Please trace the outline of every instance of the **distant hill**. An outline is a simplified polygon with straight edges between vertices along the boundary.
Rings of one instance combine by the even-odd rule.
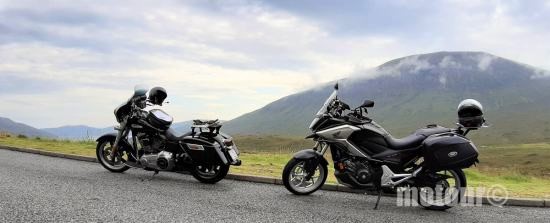
[[[474,138],[491,143],[550,141],[550,79],[547,71],[482,52],[438,52],[429,54],[415,55],[396,59],[383,64],[373,70],[366,71],[338,81],[340,85],[340,98],[354,107],[360,104],[365,99],[375,100],[375,107],[369,110],[371,118],[381,124],[395,136],[404,136],[417,128],[433,122],[452,127],[456,121],[456,107],[462,99],[474,98],[480,101],[485,107],[487,119],[493,127],[473,133]],[[258,134],[303,135],[309,132],[307,127],[324,101],[330,94],[335,80],[308,90],[282,98],[269,104],[262,108],[236,118],[226,123],[225,130],[235,134]]]
[[[54,138],[57,137],[53,134],[35,128],[31,126],[13,121],[12,120],[8,118],[0,117],[0,132],[7,132],[18,135],[20,134],[25,135],[31,137],[43,137]]]
[[[171,125],[171,128],[175,130],[177,133],[181,134],[189,132],[192,124],[192,121],[186,121],[182,122],[174,123]]]
[[[58,136],[58,137],[63,139],[84,140],[94,140],[100,136],[107,133],[115,132],[114,128],[113,126],[104,128],[96,128],[84,125],[73,125],[69,126],[63,126],[55,128],[46,128],[40,129],[54,135]]]
[[[102,128],[96,128],[84,125],[73,125],[71,126],[63,126],[55,128],[45,128],[41,130],[45,131],[60,138],[66,139],[79,140],[95,140],[100,136],[107,133],[116,132],[116,130],[114,130],[114,126]],[[181,134],[190,131],[191,121],[183,121],[185,122],[173,123],[172,128],[177,132]]]

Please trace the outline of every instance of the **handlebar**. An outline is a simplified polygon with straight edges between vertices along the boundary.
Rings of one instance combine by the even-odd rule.
[[[333,118],[349,120],[355,120],[355,122],[367,122],[372,121],[371,119],[367,117],[362,115],[362,112],[360,113],[355,110],[354,111],[349,113],[344,116],[341,114],[345,111],[347,111],[351,110],[350,106],[347,104],[337,99],[334,99],[329,105],[327,109],[327,115],[328,115]]]

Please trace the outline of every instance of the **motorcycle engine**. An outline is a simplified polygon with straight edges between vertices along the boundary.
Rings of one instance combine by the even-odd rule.
[[[149,153],[157,153],[163,150],[164,148],[164,141],[160,137],[143,133],[137,133],[137,138],[143,149],[146,154]]]
[[[143,155],[140,159],[140,163],[146,168],[157,170],[163,170],[161,171],[171,170],[174,168],[175,164],[175,159],[173,154],[169,152],[165,151],[161,151],[161,152],[154,154],[147,154]]]
[[[339,167],[339,168],[344,170],[355,182],[361,185],[363,185],[368,184],[372,182],[374,178],[373,177],[375,172],[368,162],[364,161],[353,161],[348,159],[340,162]]]

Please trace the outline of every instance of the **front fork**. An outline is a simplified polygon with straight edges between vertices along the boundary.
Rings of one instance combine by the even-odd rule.
[[[314,150],[319,154],[322,156],[325,154],[329,147],[328,143],[322,142],[317,141],[313,149]]]
[[[306,161],[304,165],[304,169],[307,173],[307,175],[305,177],[306,180],[309,180],[314,174],[318,164],[319,164],[318,159],[317,161],[309,160],[307,161]],[[315,147],[314,145],[313,150],[317,153],[322,157],[323,157],[327,150],[328,150],[329,146],[327,143],[323,142],[316,142]]]
[[[111,161],[114,165],[115,161],[116,155],[118,151],[118,145],[120,144],[120,140],[126,136],[127,134],[125,126],[126,126],[126,124],[125,122],[121,124],[121,126],[114,128],[119,131],[118,132],[117,136],[113,145],[110,156],[111,160]]]

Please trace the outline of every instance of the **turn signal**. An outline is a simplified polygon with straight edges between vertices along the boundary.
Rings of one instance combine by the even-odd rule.
[[[224,142],[224,145],[228,147],[233,145],[233,143],[232,139],[224,139],[223,144]]]

